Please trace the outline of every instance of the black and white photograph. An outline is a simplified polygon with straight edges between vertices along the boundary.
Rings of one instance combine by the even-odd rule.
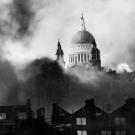
[[[0,0],[0,135],[135,135],[135,0]]]

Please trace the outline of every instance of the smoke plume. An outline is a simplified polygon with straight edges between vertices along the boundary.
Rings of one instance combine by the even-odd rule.
[[[135,35],[134,31],[135,25],[135,8],[134,10],[135,2],[132,0],[117,0],[119,1],[111,0],[73,0],[63,1],[55,0],[57,1],[44,0],[40,1],[32,0],[2,0],[0,3],[1,10],[0,14],[0,29],[1,37],[6,43],[2,49],[3,50],[3,56],[7,59],[16,64],[17,63],[21,64],[26,62],[34,59],[43,57],[48,56],[54,58],[55,51],[57,42],[57,39],[60,39],[65,55],[66,62],[68,61],[67,54],[68,56],[68,51],[71,45],[71,41],[73,36],[80,28],[80,18],[83,10],[86,25],[86,29],[93,34],[96,40],[98,47],[101,51],[101,58],[103,66],[111,67],[115,67],[121,63],[127,63],[134,70],[134,51]],[[19,43],[16,40],[12,41],[7,40],[7,35],[8,38],[19,39]],[[30,47],[26,49],[26,44],[30,46]],[[25,55],[22,56],[22,52],[25,51]],[[6,37],[3,39],[3,35],[6,35]]]
[[[27,97],[31,98],[32,102],[33,108],[43,107],[47,108],[46,109],[47,116],[50,116],[51,107],[52,103],[57,103],[69,111],[75,110],[79,108],[84,104],[84,100],[92,98],[96,99],[95,100],[97,105],[103,109],[106,109],[106,105],[110,105],[110,109],[113,110],[120,106],[120,105],[124,104],[124,100],[129,97],[135,97],[135,90],[134,92],[135,85],[134,87],[135,76],[134,72],[130,73],[117,74],[113,73],[107,73],[103,71],[91,71],[83,70],[83,73],[76,70],[71,72],[72,71],[65,71],[58,65],[56,61],[51,60],[47,58],[41,58],[43,59],[38,59],[30,63],[23,71],[23,75],[25,76],[25,80],[21,80],[14,83],[13,87],[10,87],[7,91],[6,95],[3,99],[3,102],[9,104],[24,103]]]
[[[135,66],[134,54],[135,32],[135,2],[132,0],[101,0],[103,1],[95,0],[74,0],[63,1],[57,0],[55,1],[45,0],[41,2],[34,0],[0,0],[0,43],[1,57],[11,62],[3,61],[1,58],[0,79],[0,102],[4,104],[12,103],[10,104],[23,103],[27,97],[31,98],[34,106],[37,107],[41,106],[50,107],[52,102],[56,102],[68,109],[75,109],[81,105],[86,98],[94,97],[98,105],[103,108],[105,104],[111,104],[112,109],[123,103],[125,98],[135,95],[134,88],[134,80],[135,82],[134,72],[122,74],[111,74],[103,72],[96,72],[83,70],[82,72],[76,71],[72,73],[69,71],[63,71],[59,65],[54,61],[46,58],[40,59],[42,56],[54,58],[55,51],[56,47],[57,39],[61,39],[62,46],[65,54],[65,58],[67,62],[67,55],[71,44],[71,40],[75,32],[79,31],[80,25],[80,19],[81,13],[83,10],[86,24],[86,29],[92,33],[96,40],[98,47],[101,51],[101,56],[102,66],[111,67],[117,67],[118,64],[127,63],[133,70]],[[26,68],[22,71],[23,80],[18,79],[18,74],[16,75],[19,66],[21,68],[24,63]],[[10,65],[16,65],[15,68]],[[29,62],[31,64],[25,64]],[[32,60],[37,59],[39,60]]]

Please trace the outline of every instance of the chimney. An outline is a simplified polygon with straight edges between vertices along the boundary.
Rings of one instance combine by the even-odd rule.
[[[52,106],[52,113],[53,115],[57,115],[59,113],[59,109],[57,104],[55,102]]]
[[[45,109],[43,108],[39,108],[37,111],[37,118],[39,119],[43,119],[44,121],[45,115]]]
[[[31,119],[32,117],[31,102],[30,98],[27,98],[26,105],[27,118],[27,119]]]
[[[95,101],[92,97],[92,99],[85,100],[85,103],[86,107],[94,107],[95,105]]]
[[[126,100],[125,102],[127,102],[125,103],[129,105],[135,103],[134,97],[133,99],[132,97],[127,99]]]
[[[30,107],[31,107],[31,102],[30,98],[27,98],[26,105]]]

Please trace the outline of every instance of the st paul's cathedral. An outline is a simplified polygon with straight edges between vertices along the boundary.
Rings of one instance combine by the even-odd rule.
[[[82,13],[81,22],[81,30],[76,33],[75,34],[72,39],[71,42],[70,55],[69,53],[68,60],[68,66],[69,68],[78,67],[83,67],[99,69],[101,68],[100,51],[97,47],[96,41],[93,35],[89,32],[87,30],[85,26],[85,21]],[[58,47],[56,53],[57,57],[56,61],[61,65],[63,66],[65,65],[64,58],[64,53],[62,49],[60,41],[59,40],[57,45]]]

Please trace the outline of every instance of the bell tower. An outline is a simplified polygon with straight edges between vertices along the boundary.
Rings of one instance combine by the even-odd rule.
[[[101,68],[101,64],[100,55],[100,51],[97,47],[96,41],[94,39],[93,42],[92,53],[91,51],[92,55],[92,62],[93,66],[98,67],[96,68]]]
[[[60,65],[63,67],[65,66],[64,56],[64,52],[63,51],[59,40],[58,39],[57,47],[56,56],[57,56],[56,60],[59,64]]]

